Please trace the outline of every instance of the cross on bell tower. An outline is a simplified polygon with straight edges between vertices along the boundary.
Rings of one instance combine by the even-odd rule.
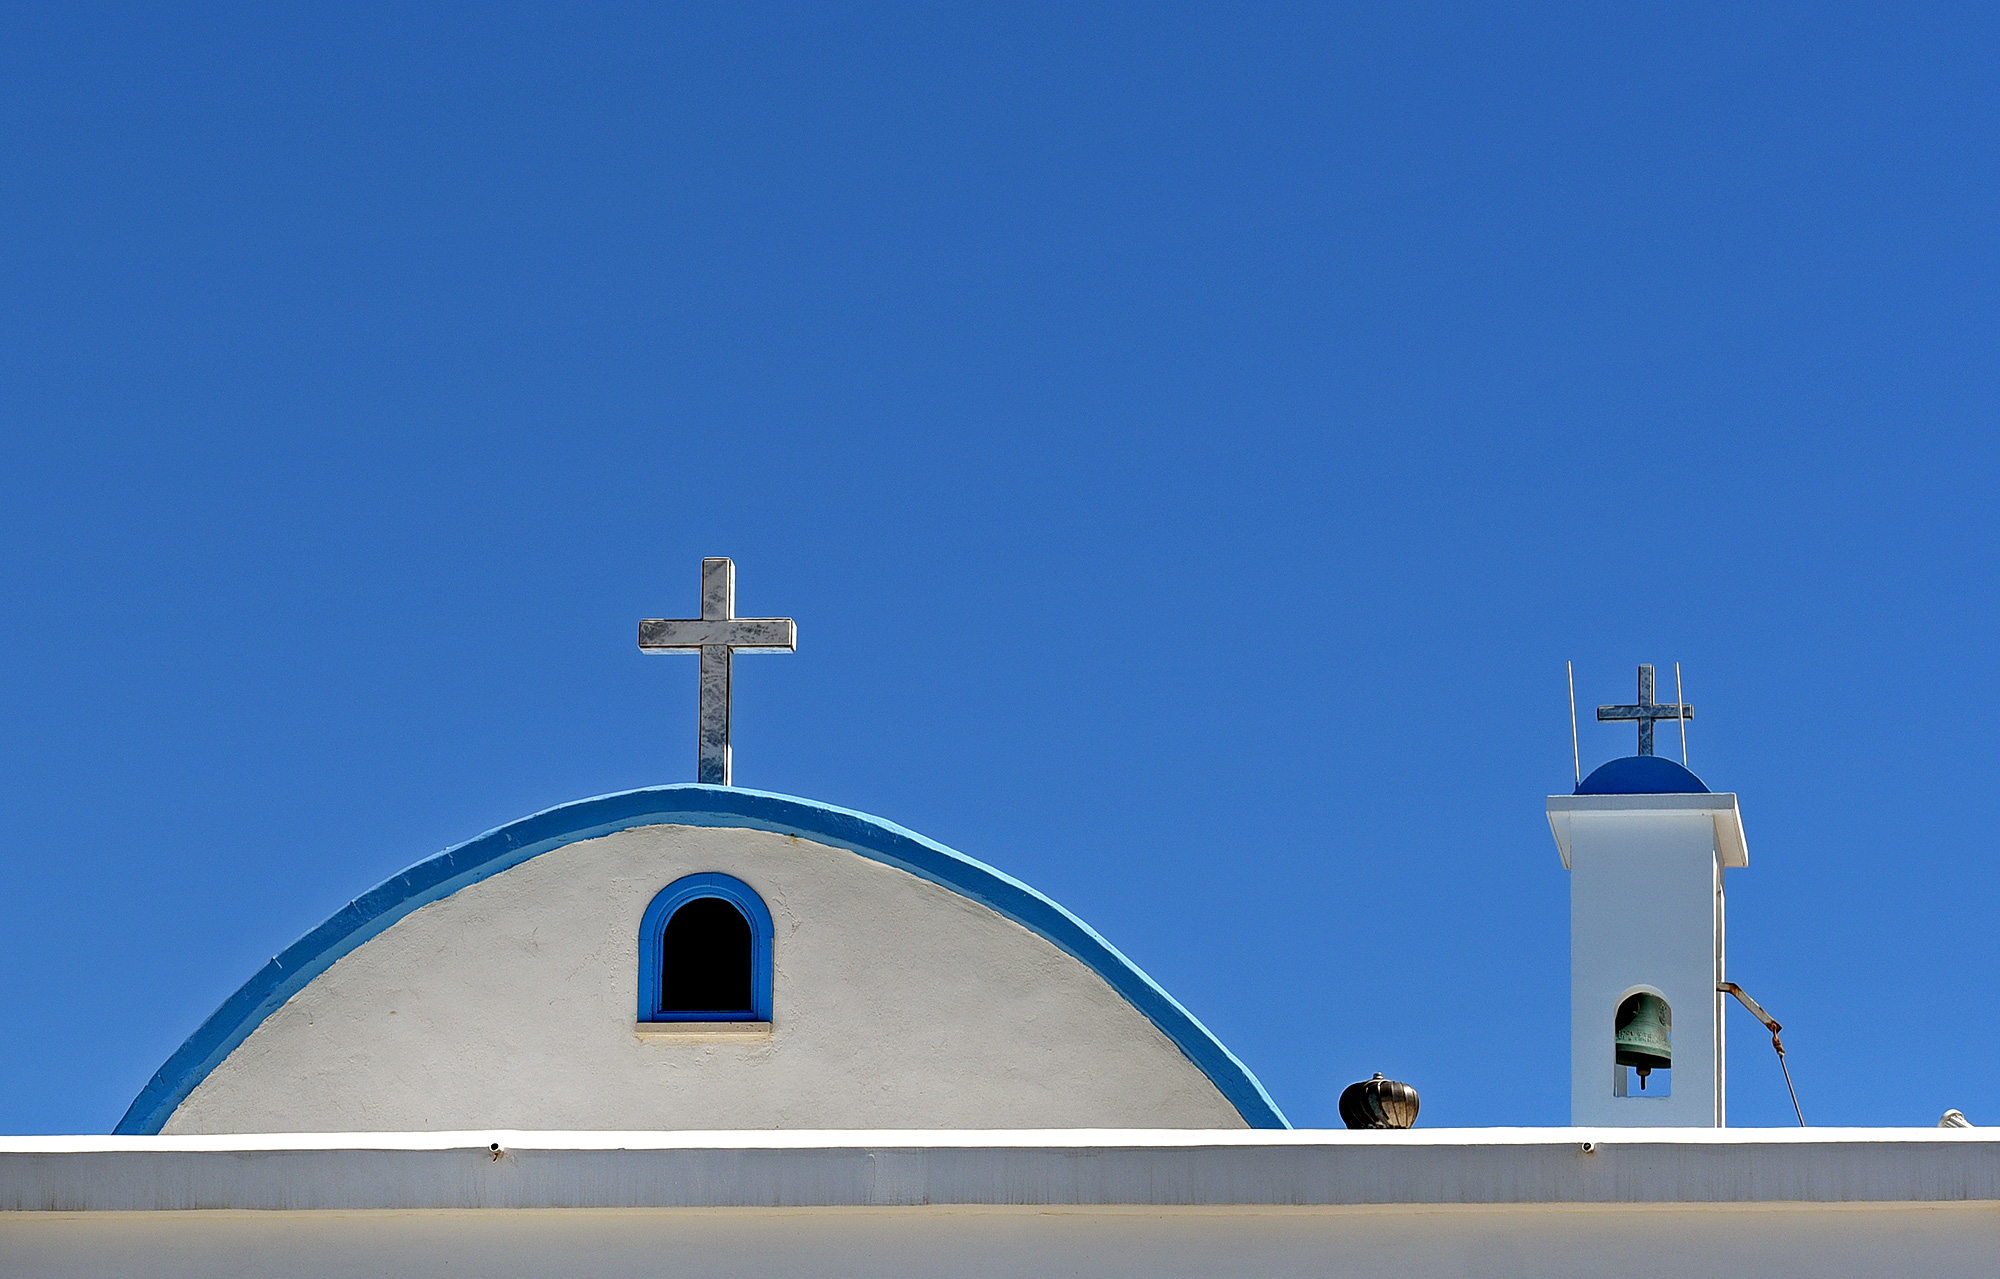
[[[1638,756],[1654,755],[1654,723],[1658,720],[1684,720],[1693,718],[1693,706],[1684,703],[1658,704],[1654,702],[1655,667],[1643,664],[1638,667],[1638,704],[1598,706],[1596,718],[1600,721],[1638,721]]]
[[[732,665],[734,652],[795,652],[796,628],[791,618],[740,619],[734,616],[734,567],[731,559],[718,557],[703,559],[700,619],[643,619],[639,624],[639,647],[644,654],[699,653],[698,781],[707,784],[731,786],[731,750],[730,737]]]

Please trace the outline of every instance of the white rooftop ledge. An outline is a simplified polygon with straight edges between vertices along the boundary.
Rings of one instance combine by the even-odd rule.
[[[1717,848],[1724,868],[1739,869],[1747,867],[1747,847],[1736,793],[1701,793],[1697,794],[1581,795],[1548,796],[1547,816],[1566,870],[1570,865],[1573,823],[1580,820],[1698,814],[1712,818]]]
[[[1915,1128],[1726,1130],[1495,1128],[1392,1132],[1144,1130],[780,1132],[514,1132],[290,1134],[163,1137],[0,1137],[0,1212],[149,1212],[212,1209],[315,1211],[562,1208],[865,1207],[923,1205],[1215,1206],[1350,1205],[1927,1203],[2000,1201],[2000,1130]]]

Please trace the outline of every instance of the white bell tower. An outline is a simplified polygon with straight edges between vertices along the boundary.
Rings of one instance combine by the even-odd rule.
[[[1572,992],[1572,1125],[1580,1126],[1655,1127],[1721,1127],[1725,1125],[1724,1034],[1720,982],[1724,980],[1724,870],[1748,866],[1736,794],[1713,794],[1685,767],[1651,754],[1651,718],[1678,718],[1681,706],[1652,704],[1650,668],[1642,668],[1639,706],[1600,708],[1600,719],[1641,719],[1641,754],[1605,764],[1580,783],[1574,795],[1548,797],[1547,814],[1563,862],[1571,876]],[[1616,1059],[1620,1006],[1643,995],[1657,996],[1671,1012],[1671,1069],[1651,1069],[1649,1078]]]

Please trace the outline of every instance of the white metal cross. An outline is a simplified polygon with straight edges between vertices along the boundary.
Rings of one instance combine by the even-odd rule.
[[[791,618],[740,619],[734,616],[734,567],[730,558],[704,558],[702,570],[701,615],[699,619],[644,619],[639,624],[639,648],[647,654],[700,653],[698,732],[698,782],[731,786],[731,749],[730,736],[732,659],[735,652],[795,652],[796,626]]]

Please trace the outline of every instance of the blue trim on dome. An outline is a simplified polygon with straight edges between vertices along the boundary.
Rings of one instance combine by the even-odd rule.
[[[757,829],[806,838],[894,866],[980,903],[1040,936],[1089,967],[1146,1017],[1205,1074],[1252,1128],[1290,1128],[1290,1124],[1252,1072],[1167,992],[1079,918],[1021,881],[900,826],[869,815],[793,797],[738,788],[681,784],[616,793],[561,805],[504,825],[418,863],[363,894],[275,957],[220,1006],[159,1069],[113,1131],[118,1135],[156,1135],[187,1096],[270,1015],[332,964],[418,909],[555,848],[632,828],[664,824]]]
[[[1695,775],[1682,765],[1661,757],[1648,755],[1614,759],[1600,766],[1576,786],[1574,793],[1580,795],[1631,794],[1710,794],[1708,787]]]

